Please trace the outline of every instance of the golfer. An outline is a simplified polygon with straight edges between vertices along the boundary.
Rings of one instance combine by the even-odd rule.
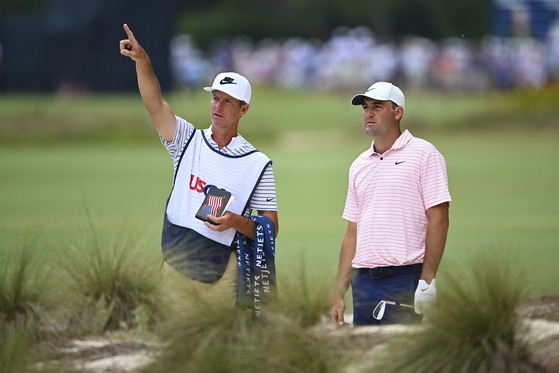
[[[330,313],[331,320],[340,324],[344,324],[345,294],[351,284],[353,299],[353,322],[355,326],[419,321],[436,300],[435,276],[444,251],[449,223],[448,209],[451,201],[444,158],[432,144],[422,139],[414,137],[408,130],[402,132],[400,124],[405,108],[405,96],[399,88],[389,82],[378,82],[369,87],[366,92],[352,97],[352,105],[362,105],[364,131],[373,139],[371,147],[362,153],[350,166],[348,191],[343,217],[348,223],[341,247],[333,303]],[[386,307],[382,320],[373,318],[373,310],[382,300],[386,301]]]
[[[210,114],[211,124],[207,129],[199,130],[186,120],[176,115],[163,97],[159,83],[153,71],[148,55],[135,38],[129,27],[125,23],[124,28],[128,38],[120,41],[120,53],[135,61],[139,89],[143,102],[151,117],[162,143],[167,149],[174,163],[174,178],[172,190],[166,206],[162,236],[162,250],[165,263],[178,273],[213,288],[221,283],[226,292],[237,290],[237,267],[241,265],[237,257],[238,244],[252,244],[259,226],[258,234],[267,235],[267,246],[272,245],[278,231],[278,222],[275,181],[270,159],[256,149],[238,133],[239,120],[249,111],[251,96],[251,85],[245,77],[233,72],[219,73],[210,87],[203,88],[211,94]],[[208,216],[214,224],[196,219],[196,212],[201,207],[209,186],[214,186],[232,193],[234,199],[222,217]],[[251,215],[253,210],[258,210],[258,219]],[[271,254],[268,258],[270,266],[274,259]],[[244,273],[238,277],[246,278]]]

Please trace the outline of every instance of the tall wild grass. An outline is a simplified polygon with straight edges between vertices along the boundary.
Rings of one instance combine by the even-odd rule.
[[[137,327],[140,321],[153,323],[160,314],[161,300],[160,252],[158,248],[146,247],[146,243],[140,229],[122,229],[118,231],[107,232],[96,228],[91,220],[63,247],[63,255],[59,261],[67,295],[67,306],[71,312],[69,328],[78,334],[86,332],[98,332]]]
[[[100,232],[91,221],[85,229],[78,230],[72,241],[64,245],[56,264],[41,260],[40,239],[27,239],[0,252],[5,269],[0,274],[0,365],[5,372],[20,372],[37,362],[38,342],[47,338],[82,336],[120,329],[143,328],[149,324],[162,341],[164,346],[144,372],[241,372],[258,370],[264,372],[345,372],[376,341],[353,343],[346,337],[337,338],[314,332],[313,328],[324,320],[330,304],[332,280],[309,274],[305,260],[300,260],[300,269],[278,272],[278,298],[264,307],[259,318],[250,310],[242,309],[222,299],[209,298],[194,287],[170,285],[164,282],[159,270],[160,256],[158,249],[144,246],[141,233],[125,228],[118,234]],[[528,297],[530,284],[527,276],[513,260],[487,254],[478,256],[472,263],[450,263],[440,275],[438,305],[419,328],[389,342],[385,350],[355,371],[372,372],[536,372],[522,337],[523,325],[516,311],[521,302]],[[53,322],[61,326],[46,334],[41,331]]]
[[[340,351],[334,348],[334,342],[326,342],[309,331],[310,327],[320,322],[330,304],[330,282],[308,277],[306,273],[293,271],[288,282],[279,274],[280,289],[277,299],[265,305],[260,316],[256,318],[252,310],[239,308],[232,303],[218,299],[210,299],[195,289],[174,287],[182,293],[172,295],[175,300],[174,314],[168,316],[165,323],[160,324],[158,332],[167,345],[153,364],[146,368],[144,372],[245,372],[250,371],[273,372],[339,372],[345,361]]]
[[[0,261],[1,265],[0,274],[0,370],[7,373],[23,371],[24,367],[33,362],[36,355],[31,353],[34,349],[36,343],[44,337],[42,332],[49,322],[48,314],[56,306],[49,294],[52,283],[49,276],[50,268],[41,261],[41,254],[45,247],[42,243],[38,234],[31,234],[26,236],[15,235],[11,240],[4,241],[0,250]]]
[[[423,327],[412,333],[404,335],[393,342],[378,363],[369,371],[398,372],[437,372],[441,373],[498,372],[506,373],[537,372],[537,368],[530,363],[526,344],[519,338],[525,329],[517,313],[518,306],[526,299],[530,285],[529,281],[520,264],[504,255],[490,256],[495,254],[486,253],[474,258],[471,263],[452,265],[452,272],[440,276],[437,306],[424,322]]]

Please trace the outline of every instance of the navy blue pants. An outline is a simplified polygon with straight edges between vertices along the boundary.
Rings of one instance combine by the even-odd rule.
[[[354,269],[352,277],[352,289],[354,313],[354,318],[353,322],[355,326],[372,325],[380,325],[400,323],[419,323],[423,316],[415,314],[414,309],[400,306],[387,304],[383,318],[379,320],[373,319],[372,312],[381,300],[396,302],[410,305],[414,305],[414,295],[421,274],[422,264],[404,266],[384,267],[371,269],[367,268]]]

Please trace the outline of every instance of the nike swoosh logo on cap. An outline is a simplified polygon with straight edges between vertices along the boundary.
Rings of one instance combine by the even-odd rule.
[[[224,77],[226,78],[223,78],[220,82],[221,85],[230,84],[238,84],[236,83],[235,83],[233,78],[229,77]]]

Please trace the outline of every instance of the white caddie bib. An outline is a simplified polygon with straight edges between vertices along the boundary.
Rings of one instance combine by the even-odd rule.
[[[202,235],[215,241],[228,246],[232,244],[236,231],[231,228],[223,232],[217,232],[207,228],[203,222],[194,217],[204,199],[204,186],[213,185],[231,192],[233,196],[233,201],[227,210],[240,215],[245,211],[257,185],[264,171],[271,160],[261,152],[255,151],[238,156],[225,155],[212,148],[205,138],[203,130],[196,130],[191,139],[186,145],[176,170],[174,184],[168,202],[166,212],[169,222],[175,225],[192,229]]]

